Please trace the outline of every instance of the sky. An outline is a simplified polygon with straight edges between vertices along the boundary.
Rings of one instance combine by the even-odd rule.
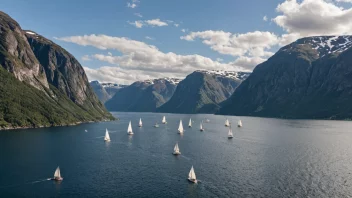
[[[90,81],[111,82],[122,84],[129,84],[135,81],[155,78],[170,77],[183,78],[196,70],[252,71],[255,66],[265,61],[282,47],[300,38],[309,36],[338,35],[352,34],[352,0],[177,0],[62,0],[58,1],[38,0],[1,0],[1,10],[7,13],[19,23],[24,30],[31,30],[55,42],[74,55],[84,68]]]

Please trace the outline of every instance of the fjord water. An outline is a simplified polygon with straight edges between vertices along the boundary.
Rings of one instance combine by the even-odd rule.
[[[83,124],[77,126],[5,131],[0,131],[0,197],[203,197],[352,197],[352,122],[339,121],[288,120],[246,117],[241,117],[243,128],[233,127],[234,136],[232,140],[227,139],[228,128],[224,127],[225,117],[216,115],[194,115],[166,114],[167,125],[160,124],[163,114],[149,113],[114,113],[114,116],[119,117],[120,121]],[[186,180],[192,164],[200,184],[191,184]],[[63,181],[59,183],[45,179],[52,177],[57,166],[60,166]],[[185,131],[182,136],[176,133],[180,119],[183,120]],[[199,122],[207,117],[211,123],[204,123],[205,132],[199,132]],[[173,148],[177,141],[182,155],[172,156]],[[105,143],[103,139],[106,127],[110,132],[111,142]],[[127,136],[127,126],[131,119],[134,136]],[[191,130],[186,124],[191,116],[194,122]],[[229,117],[230,122],[237,124],[238,117]],[[141,116],[144,127],[138,128],[138,122]],[[158,120],[160,128],[152,127]]]

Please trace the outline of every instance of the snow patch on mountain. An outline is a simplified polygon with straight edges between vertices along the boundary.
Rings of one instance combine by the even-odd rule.
[[[292,49],[293,46],[298,45],[310,45],[312,49],[316,50],[317,54],[320,58],[333,53],[340,53],[352,47],[352,36],[347,35],[345,36],[321,36],[309,37],[300,39],[293,43],[289,45],[282,48],[282,51],[286,51]]]
[[[235,79],[242,80],[246,79],[251,73],[249,72],[245,72],[231,71],[215,70],[197,70],[197,72],[200,72],[213,75]]]
[[[149,79],[142,81],[137,81],[139,82],[143,82],[147,84],[165,83],[168,82],[172,84],[178,85],[177,84],[183,79],[174,78],[164,77],[166,78],[153,79]]]

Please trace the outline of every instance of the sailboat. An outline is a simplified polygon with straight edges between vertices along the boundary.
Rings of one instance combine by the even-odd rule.
[[[233,137],[233,133],[231,127],[232,126],[230,126],[228,134],[228,139],[232,139]]]
[[[188,127],[189,126],[190,129],[192,126],[192,121],[190,117],[189,123]]]
[[[54,176],[54,177],[50,179],[53,180],[58,181],[62,181],[63,179],[61,176],[60,170],[59,165],[55,171]]]
[[[175,145],[173,154],[176,155],[180,155],[181,153],[179,150],[178,143],[175,144],[177,145]]]
[[[238,122],[238,126],[237,124],[238,127],[242,127],[242,123],[240,119]]]
[[[105,138],[104,136],[104,141],[109,142],[111,141],[110,138],[109,134],[107,129],[106,128]]]
[[[166,120],[165,116],[163,116],[162,123],[162,124],[166,124],[167,123]]]
[[[229,127],[230,125],[229,121],[230,120],[226,119],[225,124],[226,127]]]
[[[160,127],[158,126],[160,125],[156,122],[154,126],[156,128]]]
[[[134,134],[132,130],[131,122],[130,120],[128,127],[127,133],[130,135],[133,135]]]
[[[142,127],[142,121],[140,117],[139,124],[139,125],[137,126]]]
[[[177,133],[182,134],[183,134],[184,131],[182,123],[182,120],[180,120],[178,131],[180,131]]]
[[[200,131],[204,131],[204,129],[201,121],[200,126]]]
[[[193,166],[192,167],[190,171],[188,176],[188,180],[193,183],[197,183],[197,181]]]

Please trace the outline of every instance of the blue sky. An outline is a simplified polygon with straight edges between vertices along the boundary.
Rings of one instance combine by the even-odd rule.
[[[251,70],[258,64],[264,61],[274,53],[283,45],[287,44],[301,37],[307,36],[341,34],[351,34],[352,19],[351,0],[272,0],[268,1],[258,0],[148,0],[109,0],[99,1],[93,0],[57,1],[35,0],[2,0],[1,6],[2,10],[18,21],[22,28],[32,30],[56,42],[75,56],[83,65],[90,80],[110,81],[126,84],[139,80],[168,76],[181,78],[197,69]],[[138,27],[132,24],[142,24]]]

